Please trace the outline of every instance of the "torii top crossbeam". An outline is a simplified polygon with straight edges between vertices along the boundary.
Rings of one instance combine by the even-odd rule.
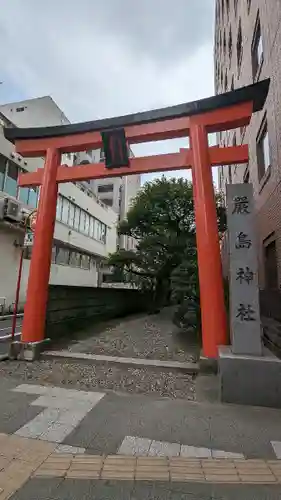
[[[46,157],[45,167],[35,172],[22,174],[19,179],[19,186],[41,185],[39,206],[29,278],[22,333],[22,343],[38,342],[43,340],[50,268],[52,243],[56,212],[57,190],[57,183],[107,177],[119,176],[158,171],[192,168],[200,290],[203,348],[205,356],[217,357],[217,345],[227,343],[227,329],[218,233],[212,176],[210,167],[216,165],[246,163],[248,159],[248,149],[246,145],[227,148],[208,147],[208,133],[217,132],[247,126],[250,122],[252,114],[262,109],[268,93],[270,81],[265,80],[255,84],[213,97],[171,107],[119,117],[83,123],[52,127],[36,128],[5,128],[4,133],[6,138],[14,143],[19,154],[26,157]],[[190,136],[190,148],[176,153],[140,158],[131,158],[129,166],[108,170],[103,163],[71,167],[60,166],[61,153],[81,151],[100,148],[102,144],[101,132],[109,129],[124,128],[128,143],[132,144]]]

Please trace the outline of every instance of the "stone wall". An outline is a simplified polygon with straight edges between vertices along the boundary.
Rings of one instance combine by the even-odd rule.
[[[149,303],[149,296],[142,294],[137,290],[129,289],[95,288],[57,285],[50,285],[46,321],[46,336],[52,338],[76,332],[90,325],[93,325],[103,321],[144,311]]]

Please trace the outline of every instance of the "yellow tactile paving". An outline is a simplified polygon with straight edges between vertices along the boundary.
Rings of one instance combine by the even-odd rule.
[[[207,459],[192,459],[177,457],[170,458],[158,457],[132,457],[116,455],[103,456],[87,455],[58,454],[53,452],[57,445],[43,441],[0,434],[0,500],[7,500],[31,477],[55,477],[85,479],[108,479],[136,481],[157,481],[248,484],[281,484],[281,461],[275,460]]]
[[[281,484],[281,462],[277,461],[256,460],[211,459],[189,459],[177,457],[171,458],[148,457],[104,456],[83,455],[75,456],[69,461],[58,460],[55,454],[49,457],[34,473],[37,477],[50,475],[53,468],[53,475],[62,477],[64,472],[64,477],[96,479],[139,480],[185,482],[183,481],[196,482],[234,483],[257,484]]]
[[[11,497],[29,478],[36,470],[53,452],[56,447],[56,444],[49,443],[42,441],[24,438],[11,435],[0,434],[0,500],[5,500]]]

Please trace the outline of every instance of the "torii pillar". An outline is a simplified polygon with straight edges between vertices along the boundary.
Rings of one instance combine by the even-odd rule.
[[[32,173],[22,174],[19,179],[19,186],[31,186],[40,185],[41,189],[34,243],[32,255],[22,330],[22,346],[39,344],[45,340],[45,322],[52,247],[56,211],[57,183],[156,172],[192,168],[194,195],[202,325],[203,353],[207,358],[217,358],[218,346],[227,343],[228,338],[216,209],[211,167],[232,164],[242,164],[248,161],[248,146],[239,146],[224,148],[208,147],[208,134],[249,125],[252,113],[262,109],[268,92],[269,79],[261,82],[221,95],[164,109],[79,124],[33,129],[8,128],[4,130],[6,138],[15,143],[17,152],[26,157],[46,157],[45,167]],[[190,136],[191,148],[178,153],[131,159],[129,166],[109,170],[104,164],[95,164],[72,167],[60,166],[61,153],[100,148],[102,144],[101,131],[121,127],[125,129],[126,137],[129,144]]]

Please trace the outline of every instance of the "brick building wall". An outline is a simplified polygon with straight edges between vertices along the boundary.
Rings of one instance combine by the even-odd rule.
[[[235,182],[251,182],[254,187],[257,229],[259,249],[259,276],[261,288],[276,288],[281,286],[281,62],[281,0],[216,0],[216,17],[214,57],[216,93],[222,93],[270,77],[271,81],[269,94],[263,111],[255,114],[247,130],[240,129],[219,135],[218,140],[221,145],[227,145],[249,143],[249,165],[219,167],[219,187],[224,192],[226,183]]]

